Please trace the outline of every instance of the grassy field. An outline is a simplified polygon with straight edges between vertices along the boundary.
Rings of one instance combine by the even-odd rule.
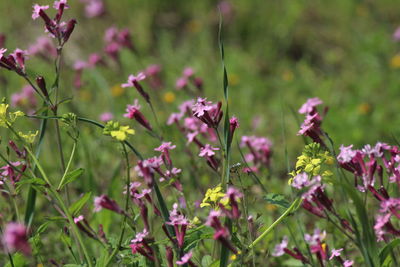
[[[311,251],[304,243],[302,231],[311,233],[316,226],[328,232],[330,249],[345,247],[346,257],[354,260],[356,266],[377,266],[375,259],[368,261],[365,253],[382,249],[384,244],[374,241],[358,241],[359,247],[349,242],[333,224],[300,210],[280,224],[249,252],[246,247],[272,224],[299,195],[287,182],[299,156],[311,139],[296,135],[304,118],[297,110],[310,98],[319,97],[328,111],[324,117],[322,127],[333,141],[333,148],[338,154],[340,145],[354,145],[354,149],[379,142],[397,145],[400,132],[397,100],[400,96],[400,44],[393,39],[393,34],[400,23],[400,4],[396,1],[361,1],[357,0],[317,1],[219,1],[104,0],[104,14],[89,19],[85,13],[85,1],[69,1],[70,8],[64,11],[65,20],[75,18],[77,23],[70,38],[63,48],[59,74],[59,85],[50,97],[64,102],[57,109],[57,116],[71,112],[78,116],[98,121],[104,112],[112,113],[115,120],[134,129],[136,133],[127,139],[144,158],[156,156],[154,149],[162,143],[153,135],[162,135],[164,141],[170,141],[178,147],[170,153],[175,165],[183,170],[179,179],[184,191],[174,190],[172,183],[159,183],[169,212],[173,203],[186,199],[185,215],[192,219],[197,216],[203,225],[210,209],[196,209],[194,203],[202,201],[207,190],[220,184],[229,167],[222,164],[227,154],[226,147],[216,141],[212,144],[219,147],[221,166],[216,171],[208,167],[204,159],[198,157],[199,149],[193,144],[188,145],[185,137],[175,126],[166,124],[171,113],[177,112],[181,102],[201,96],[215,103],[222,100],[224,113],[223,74],[218,37],[220,17],[219,5],[223,19],[222,35],[225,51],[225,63],[229,85],[229,114],[238,117],[240,126],[234,133],[229,164],[245,163],[239,152],[248,153],[245,148],[239,149],[240,137],[254,135],[268,138],[272,143],[272,155],[270,165],[256,173],[261,185],[252,176],[231,174],[232,183],[245,194],[243,213],[254,217],[256,228],[254,236],[246,231],[246,217],[236,227],[233,242],[244,254],[230,255],[228,263],[237,266],[297,266],[322,264],[316,259],[309,263],[288,257],[272,257],[271,252],[284,235],[291,236],[303,250]],[[105,194],[123,206],[125,198],[122,192],[126,183],[125,176],[128,169],[128,181],[142,181],[134,167],[139,157],[131,152],[124,158],[125,145],[102,134],[102,130],[79,120],[77,128],[61,122],[60,141],[57,135],[55,119],[48,119],[48,128],[42,144],[37,140],[27,147],[36,153],[40,147],[39,161],[51,181],[58,185],[72,152],[71,168],[85,172],[56,197],[50,189],[47,195],[38,189],[32,217],[26,217],[31,199],[28,195],[33,182],[22,183],[6,194],[0,204],[0,224],[3,229],[8,221],[21,221],[29,226],[31,253],[23,258],[21,253],[0,254],[0,264],[20,266],[49,265],[52,258],[58,265],[82,266],[85,258],[73,230],[66,220],[66,214],[57,214],[57,208],[62,209],[58,196],[69,206],[84,196],[91,198],[81,210],[94,230],[101,224],[108,242],[83,238],[91,256],[98,259],[97,266],[106,266],[109,258],[111,266],[152,266],[152,262],[137,254],[132,254],[129,247],[130,240],[143,229],[139,209],[131,203],[129,218],[108,210],[93,214],[93,197]],[[30,50],[39,36],[46,36],[42,19],[32,20],[32,7],[36,0],[0,1],[0,33],[6,37],[3,45],[10,53],[16,48]],[[367,201],[358,191],[345,191],[339,173],[332,165],[335,178],[326,181],[327,191],[335,200],[337,212],[352,223],[352,218],[362,225],[358,199],[364,200],[363,210],[379,209],[379,204]],[[190,234],[191,242],[178,255],[193,249],[193,263],[199,266],[223,266],[219,242],[212,243],[212,232],[199,229],[202,235]],[[152,64],[161,65],[160,86],[154,86],[146,80],[143,85],[152,100],[155,113],[135,89],[121,87],[129,75],[143,71]],[[26,74],[33,79],[42,74],[50,88],[56,78],[54,57],[48,51],[43,54],[31,55],[26,62]],[[113,26],[130,31],[134,49],[121,48],[116,59],[105,52],[105,31]],[[27,84],[25,79],[0,67],[0,90],[7,103]],[[176,90],[176,83],[185,67],[191,67],[203,84],[203,91]],[[154,215],[153,207],[149,207],[152,235],[164,260],[168,240],[160,226],[163,222],[163,217]],[[136,121],[124,117],[126,105],[132,103],[139,98],[142,112],[156,130],[149,132]],[[9,108],[39,115],[52,110],[37,96],[35,106],[31,97]],[[6,146],[9,140],[19,141],[14,132],[4,126],[1,130],[1,154],[11,161],[15,161],[13,152]],[[23,118],[14,123],[18,131],[39,130],[42,119]],[[79,63],[87,62],[91,53],[98,53],[102,61],[94,67],[78,68]],[[28,162],[29,176],[44,176],[36,169],[37,163],[32,158]],[[385,265],[381,261],[379,266],[396,266],[395,248]],[[122,243],[118,243],[119,227],[127,224]],[[393,199],[399,195],[398,188],[393,186],[388,189]],[[281,205],[271,198],[271,193],[277,194],[286,205]],[[343,266],[333,260],[321,266]],[[80,133],[77,141],[70,137],[78,128]],[[64,164],[60,160],[59,145],[63,148]],[[39,4],[53,6],[51,2],[42,0]],[[399,225],[398,219],[391,221],[395,227]],[[369,214],[370,224],[374,219],[374,214]],[[352,182],[352,175],[348,174],[347,180]],[[55,14],[51,7],[46,12]],[[161,266],[169,266],[162,260]]]

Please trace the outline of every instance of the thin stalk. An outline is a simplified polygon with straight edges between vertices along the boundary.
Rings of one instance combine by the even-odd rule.
[[[126,163],[126,185],[127,191],[126,195],[125,208],[124,216],[123,220],[121,224],[121,229],[122,229],[120,234],[118,244],[112,252],[105,265],[103,266],[107,267],[111,262],[117,253],[120,249],[125,231],[127,218],[128,216],[127,212],[129,208],[129,202],[130,194],[129,190],[130,180],[130,171],[129,173],[130,167],[128,155],[128,153],[125,144],[121,142],[123,148],[124,156]]]
[[[70,157],[69,161],[68,162],[63,175],[57,188],[57,192],[58,191],[60,190],[63,183],[66,177],[71,165],[73,157],[74,157],[76,149],[76,142],[74,142]]]
[[[43,179],[45,180],[49,187],[49,190],[59,203],[59,204],[67,218],[74,234],[75,235],[82,250],[88,265],[88,267],[92,267],[93,265],[86,247],[83,241],[82,237],[78,228],[75,223],[71,214],[65,204],[60,195],[57,191],[53,186],[50,181],[39,162],[32,152],[28,147],[25,147],[28,152],[34,161],[38,169],[41,174]]]
[[[248,246],[248,249],[251,249],[264,238],[273,230],[276,225],[277,225],[284,219],[300,204],[302,200],[301,198],[298,198],[294,200],[294,201],[284,213],[273,223],[255,240]]]

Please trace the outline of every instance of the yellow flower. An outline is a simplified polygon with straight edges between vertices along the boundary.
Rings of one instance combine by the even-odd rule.
[[[166,92],[163,96],[163,98],[166,103],[170,103],[174,102],[176,97],[174,93],[172,92]]]
[[[237,259],[237,255],[241,255],[241,251],[238,251],[237,254],[235,254],[231,255],[230,259],[233,261]]]
[[[9,105],[7,104],[0,104],[0,126],[2,127],[6,127],[7,117],[7,110]]]
[[[395,69],[400,68],[400,54],[396,54],[398,55],[393,56],[390,62],[391,67]]]
[[[38,135],[39,131],[37,131],[33,133],[30,131],[26,134],[24,134],[21,132],[18,133],[21,138],[22,138],[28,143],[32,144],[34,141],[36,136]]]
[[[222,187],[219,185],[214,188],[211,188],[207,190],[204,198],[201,204],[200,205],[201,208],[208,206],[210,206],[212,205],[208,202],[213,202],[211,203],[216,204],[220,199],[221,201],[221,202],[224,206],[228,204],[227,203],[225,200],[221,200],[221,197],[222,199],[225,195],[226,194],[222,192]]]
[[[121,127],[117,130],[114,130],[110,132],[110,134],[111,136],[119,141],[123,141],[126,140],[128,134],[129,134],[133,135],[135,132],[134,130],[129,128],[129,126],[119,126]]]
[[[122,95],[125,91],[125,89],[121,87],[121,85],[119,84],[114,85],[111,89],[111,92],[112,96],[117,97]]]

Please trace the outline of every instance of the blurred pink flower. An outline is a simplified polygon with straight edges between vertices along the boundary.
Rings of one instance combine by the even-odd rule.
[[[31,248],[28,242],[28,235],[26,226],[22,224],[14,222],[9,222],[6,226],[4,230],[3,237],[2,239],[3,243],[9,252],[13,253],[14,252],[19,251],[28,256],[31,252]]]

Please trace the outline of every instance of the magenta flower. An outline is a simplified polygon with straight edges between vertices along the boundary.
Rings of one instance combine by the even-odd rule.
[[[2,59],[7,50],[8,49],[2,48],[0,48],[0,61]]]
[[[179,265],[184,265],[188,263],[189,263],[189,262],[191,258],[193,253],[192,252],[191,250],[190,252],[189,252],[185,254],[184,255],[180,260],[176,261],[176,264]]]
[[[53,7],[54,9],[59,10],[61,6],[63,9],[67,9],[70,7],[67,4],[67,0],[58,0],[60,1],[55,1]]]
[[[323,241],[326,237],[326,231],[321,232],[321,230],[315,227],[313,235],[307,234],[307,232],[304,236],[304,240],[311,246],[319,244],[318,243]]]
[[[178,79],[177,78],[175,85],[178,90],[180,90],[186,87],[188,83],[188,81],[186,77],[182,77]]]
[[[301,114],[309,114],[315,111],[315,107],[324,103],[317,97],[313,98],[311,98],[306,101],[298,111]]]
[[[277,257],[281,256],[285,254],[285,248],[287,248],[288,242],[288,237],[286,236],[284,236],[281,243],[277,244],[274,249],[274,250],[271,255],[275,257]]]
[[[340,152],[337,158],[340,164],[341,163],[347,163],[351,161],[356,155],[357,151],[353,150],[353,145],[346,146],[342,145],[340,147]]]
[[[136,98],[133,105],[127,105],[126,112],[123,116],[131,119],[135,119],[137,122],[150,131],[152,131],[152,128],[149,122],[148,121],[140,111],[141,106],[139,104],[137,99]]]
[[[136,234],[135,238],[130,241],[133,243],[139,243],[143,242],[144,238],[148,236],[149,233],[147,229],[144,229],[143,232],[140,232]]]
[[[8,251],[12,253],[18,251],[22,252],[23,254],[28,255],[31,253],[31,248],[29,243],[28,242],[28,232],[26,226],[22,224],[14,222],[10,222],[5,227],[2,239],[4,245],[7,249]]]
[[[105,195],[100,195],[102,196],[96,197],[94,199],[94,203],[95,209],[94,207],[94,212],[98,212],[104,208],[121,214],[123,213],[123,211],[114,200],[110,199],[109,197]]]
[[[184,239],[189,222],[184,215],[179,212],[178,209],[178,204],[174,202],[173,209],[170,213],[169,222],[166,223],[174,226],[176,237],[177,243],[180,248],[182,248],[184,244]]]
[[[355,261],[349,260],[345,260],[343,264],[343,267],[349,267],[353,266],[354,262]]]
[[[210,157],[214,155],[215,155],[215,154],[214,150],[215,151],[219,150],[219,148],[215,147],[210,146],[212,145],[206,144],[205,146],[201,148],[201,150],[199,154],[200,157]]]
[[[41,16],[40,13],[49,8],[49,5],[45,5],[41,6],[37,4],[36,3],[33,7],[33,10],[32,19],[35,20]]]
[[[154,149],[156,151],[162,152],[166,150],[171,150],[176,148],[176,145],[172,145],[172,142],[163,142],[160,146]]]
[[[194,104],[192,108],[193,113],[196,117],[200,117],[204,116],[207,111],[211,111],[213,108],[211,104],[213,103],[209,101],[206,101],[206,98],[198,98],[197,101],[198,102]]]
[[[74,222],[76,225],[79,221],[80,222],[84,220],[84,216],[82,215],[77,216],[79,217],[74,218]]]
[[[142,72],[140,72],[136,75],[138,76],[135,76],[132,74],[128,76],[128,80],[127,83],[120,85],[124,88],[130,87],[134,87],[136,83],[140,81],[145,79],[146,77],[146,75]]]
[[[339,257],[341,255],[341,251],[343,251],[343,248],[339,248],[341,249],[332,249],[331,252],[331,257],[330,255],[329,260],[331,260],[335,257]]]

